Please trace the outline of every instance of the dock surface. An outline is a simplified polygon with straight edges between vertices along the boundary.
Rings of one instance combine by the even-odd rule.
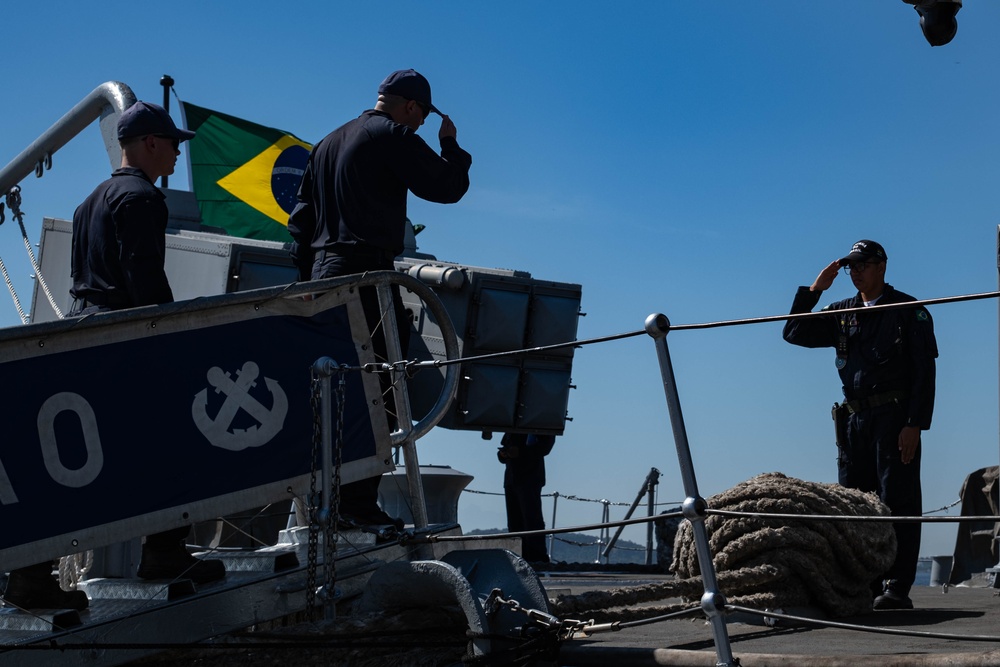
[[[781,621],[774,628],[744,615],[730,618],[727,627],[732,653],[743,667],[762,665],[965,665],[1000,665],[1000,591],[990,588],[954,587],[949,588],[922,586],[911,590],[914,610],[878,611],[855,617],[832,619],[837,622],[863,626],[866,631],[833,628],[797,626]],[[716,649],[711,625],[702,615],[635,626],[570,641],[561,646],[559,664],[565,667],[583,667],[589,665],[716,665]],[[543,582],[551,598],[555,591],[574,594],[603,587],[629,585],[630,576],[605,580],[567,575],[543,575]],[[655,581],[657,577],[634,575],[632,585]]]

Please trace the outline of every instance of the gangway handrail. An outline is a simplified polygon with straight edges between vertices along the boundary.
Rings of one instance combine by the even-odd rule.
[[[112,170],[117,169],[121,162],[120,148],[117,137],[117,121],[120,113],[136,102],[136,96],[126,84],[114,80],[100,85],[58,120],[45,132],[0,171],[0,195],[7,192],[34,171],[39,177],[44,173],[44,169],[51,168],[53,154],[85,129],[95,120],[100,118],[100,126]]]
[[[459,365],[451,364],[446,367],[444,381],[434,406],[413,425],[404,373],[399,384],[392,382],[398,423],[398,427],[390,434],[391,444],[400,447],[403,452],[411,512],[417,529],[426,528],[429,522],[415,443],[443,418],[457,393]],[[406,273],[391,271],[378,271],[365,274],[355,281],[358,286],[371,285],[377,289],[381,310],[384,314],[383,327],[392,375],[402,372],[394,362],[406,362],[400,350],[395,308],[392,304],[391,285],[395,284],[404,287],[422,299],[439,327],[444,344],[446,360],[454,360],[460,356],[458,341],[453,323],[443,304],[430,287]],[[433,558],[432,552],[425,552],[422,557]]]
[[[359,275],[325,279],[303,283],[294,283],[285,287],[254,290],[258,294],[272,293],[276,296],[289,296],[306,292],[318,292],[346,284],[358,287],[376,287],[394,284],[400,285],[423,299],[440,330],[445,349],[445,356],[448,361],[458,360],[460,353],[456,330],[444,305],[431,288],[421,281],[403,272],[387,270],[367,272]],[[407,439],[417,440],[427,434],[445,415],[457,391],[460,368],[457,364],[443,365],[446,374],[437,400],[428,413],[412,426],[403,425],[391,434],[393,446],[403,445]],[[387,339],[395,335],[395,311],[387,308],[383,324],[387,329]],[[385,366],[395,366],[391,362]]]
[[[0,341],[13,339],[38,340],[38,346],[46,339],[77,329],[105,325],[126,320],[147,320],[158,321],[185,313],[197,312],[222,305],[231,305],[241,303],[260,303],[274,299],[298,297],[324,292],[344,286],[376,286],[387,282],[397,284],[423,298],[441,331],[447,361],[458,360],[460,353],[454,325],[443,304],[432,289],[417,279],[399,271],[376,271],[357,275],[353,275],[224,294],[201,297],[159,305],[96,313],[90,316],[0,328]],[[430,411],[406,432],[397,431],[393,433],[393,445],[399,445],[407,437],[417,440],[425,435],[444,417],[457,391],[460,364],[441,364],[446,375],[437,401]]]
[[[59,320],[0,328],[0,343],[14,355],[18,349],[32,358],[72,351],[86,341],[99,340],[102,345],[131,339],[123,325],[136,329],[137,325],[148,331],[143,336],[156,336],[175,327],[174,320],[190,320],[194,315],[208,325],[216,317],[215,312],[248,308],[282,314],[299,315],[310,311],[290,304],[294,301],[320,301],[327,292],[340,292],[336,299],[350,298],[347,293],[357,294],[358,286],[395,283],[421,296],[428,305],[428,309],[451,334],[444,334],[449,357],[457,355],[458,345],[450,319],[439,298],[419,280],[401,272],[381,271],[231,293],[207,296],[155,306],[149,306],[105,312]],[[14,544],[2,550],[7,568],[29,564],[40,558],[54,557],[68,552],[61,535],[50,535],[34,540],[29,550],[24,544]],[[446,369],[444,384],[435,406],[406,432],[411,443],[426,433],[443,418],[456,394],[460,367],[456,365]],[[254,506],[243,497],[235,490],[228,495],[190,502],[185,508],[193,522]],[[160,526],[145,524],[141,527],[130,525],[131,518],[125,517],[103,526],[98,534],[79,541],[84,549],[114,542],[127,535],[129,539]],[[268,481],[275,493],[284,493],[288,487],[284,480]],[[352,373],[374,372],[380,370],[366,365],[349,368]],[[157,510],[156,522],[167,516],[168,509]],[[72,529],[73,539],[87,529]],[[253,496],[252,502],[262,500],[261,496]],[[309,482],[306,474],[299,482]],[[409,482],[411,471],[408,467],[407,476]],[[0,478],[0,492],[4,488]]]

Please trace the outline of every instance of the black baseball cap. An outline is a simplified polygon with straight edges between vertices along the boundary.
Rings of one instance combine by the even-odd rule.
[[[120,115],[118,122],[118,139],[122,140],[149,135],[162,135],[182,142],[194,138],[195,132],[177,128],[167,111],[162,106],[141,101],[137,101]]]
[[[378,91],[379,95],[386,94],[395,95],[409,100],[413,100],[424,105],[432,112],[442,115],[440,111],[431,103],[431,88],[426,78],[419,73],[412,69],[393,71],[380,85]]]
[[[862,261],[873,261],[882,262],[887,260],[887,256],[883,247],[879,243],[866,239],[862,239],[854,244],[849,254],[839,260],[840,266],[846,266],[853,262]]]

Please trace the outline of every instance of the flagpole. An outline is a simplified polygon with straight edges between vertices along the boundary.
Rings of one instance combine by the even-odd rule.
[[[163,88],[163,107],[169,114],[169,91],[171,86],[175,83],[171,76],[166,74],[161,76],[160,83]],[[168,177],[166,174],[161,177],[161,187],[166,189],[168,185]]]

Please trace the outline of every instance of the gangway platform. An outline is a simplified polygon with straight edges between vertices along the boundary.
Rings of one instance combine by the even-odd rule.
[[[171,582],[100,578],[80,582],[90,597],[90,607],[84,611],[50,610],[27,612],[11,608],[0,609],[0,666],[79,665],[111,666],[124,664],[175,646],[224,639],[227,633],[251,629],[282,618],[303,619],[307,608],[307,573],[306,544],[292,531],[283,531],[278,544],[256,550],[216,552],[198,555],[224,560],[227,570],[225,579],[199,586],[186,579]],[[376,544],[375,536],[356,529],[339,534],[335,567],[337,599],[347,601],[359,595],[374,572],[384,563],[409,560],[416,550],[399,541]],[[422,530],[409,529],[414,534],[461,535],[458,524],[437,524]],[[447,544],[434,544],[434,557],[440,558],[451,549]],[[318,562],[322,565],[322,534]]]

